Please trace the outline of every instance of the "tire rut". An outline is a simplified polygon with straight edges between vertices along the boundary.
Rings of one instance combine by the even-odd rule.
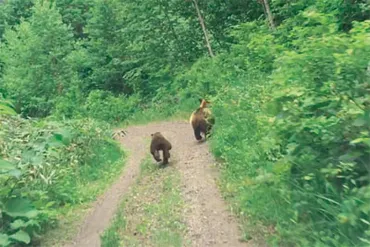
[[[244,242],[239,241],[240,235],[238,224],[234,217],[229,213],[228,208],[221,195],[216,184],[217,171],[211,167],[215,162],[209,150],[207,143],[199,143],[195,140],[192,129],[188,123],[183,123],[177,127],[176,139],[173,140],[174,152],[177,161],[176,165],[182,176],[182,187],[183,197],[187,206],[186,210],[184,213],[188,229],[187,239],[190,239],[193,247],[206,247],[210,246],[217,247],[234,247],[251,246]]]
[[[100,236],[109,225],[123,196],[127,192],[138,176],[141,162],[148,153],[148,146],[150,138],[150,134],[159,131],[172,143],[170,164],[180,171],[181,177],[182,194],[187,206],[184,215],[185,222],[187,226],[187,232],[185,239],[190,240],[192,247],[206,247],[210,246],[219,247],[259,246],[252,243],[239,242],[240,232],[237,221],[229,212],[226,204],[222,198],[215,181],[218,172],[211,168],[214,160],[208,149],[207,143],[196,143],[190,124],[180,121],[170,122],[154,123],[141,126],[133,126],[124,130],[128,133],[123,138],[119,138],[121,143],[130,154],[122,175],[114,185],[93,204],[92,210],[85,219],[75,239],[64,247],[100,247]]]
[[[146,149],[143,148],[143,137],[146,135],[137,135],[139,127],[132,127],[127,130],[133,133],[130,136],[129,132],[124,138],[118,138],[128,152],[128,158],[122,174],[118,180],[101,196],[97,200],[92,206],[92,210],[88,214],[80,228],[74,240],[63,247],[100,247],[101,243],[100,236],[109,225],[121,201],[122,196],[127,192],[138,176],[140,168],[140,163],[146,154]]]

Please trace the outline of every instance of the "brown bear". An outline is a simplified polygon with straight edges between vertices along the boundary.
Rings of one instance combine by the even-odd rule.
[[[203,139],[201,134],[203,134],[205,139],[209,134],[211,130],[211,129],[215,122],[211,112],[207,106],[208,102],[204,99],[200,99],[201,104],[200,104],[199,108],[192,113],[189,121],[194,131],[195,138],[199,141]]]
[[[153,156],[154,159],[158,162],[162,161],[161,160],[159,151],[161,150],[163,154],[163,165],[169,164],[168,163],[168,159],[170,158],[170,154],[169,150],[173,149],[171,143],[159,132],[155,132],[157,133],[151,134],[151,138],[152,137],[150,148],[150,151]]]

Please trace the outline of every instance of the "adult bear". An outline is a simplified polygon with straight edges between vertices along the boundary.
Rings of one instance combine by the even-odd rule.
[[[198,109],[197,109],[192,113],[189,121],[194,131],[194,135],[197,141],[203,140],[202,139],[202,135],[203,133],[204,137],[205,140],[207,135],[208,136],[214,123],[215,122],[211,112],[207,106],[208,102],[204,99],[200,99],[200,105]]]

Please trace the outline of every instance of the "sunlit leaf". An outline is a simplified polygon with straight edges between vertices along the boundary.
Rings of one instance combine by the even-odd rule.
[[[356,139],[352,141],[351,140],[351,144],[364,143],[368,145],[370,148],[370,138],[358,138]]]
[[[5,234],[0,233],[0,245],[1,247],[5,247],[10,246],[8,245],[12,242],[9,241],[9,236]]]
[[[4,212],[5,213],[12,217],[23,217],[32,218],[38,215],[38,212],[33,206],[29,200],[21,198],[12,198],[5,203],[5,206],[3,210]]]
[[[9,236],[10,238],[19,242],[26,243],[24,244],[29,244],[31,240],[31,239],[28,233],[22,230],[20,230],[14,234]]]

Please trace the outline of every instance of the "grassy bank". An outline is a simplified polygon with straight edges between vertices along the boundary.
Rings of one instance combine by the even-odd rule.
[[[2,245],[26,244],[37,245],[41,242],[46,245],[54,243],[69,237],[72,232],[74,224],[83,213],[83,209],[109,186],[112,181],[119,175],[124,163],[124,154],[118,143],[112,140],[109,126],[89,119],[82,121],[67,121],[62,124],[48,120],[27,120],[16,117],[2,117],[0,134],[1,168],[0,180],[3,185],[0,191],[0,200],[3,212],[1,234]]]
[[[105,161],[100,160],[95,160],[93,164],[99,165],[103,166],[97,169],[103,169],[97,173],[99,173],[99,178],[93,180],[87,183],[81,183],[77,189],[81,192],[83,198],[81,203],[64,208],[61,208],[57,213],[57,220],[58,222],[57,227],[52,229],[45,234],[40,241],[44,247],[54,247],[63,246],[62,243],[73,238],[78,230],[82,221],[91,208],[91,203],[95,201],[99,195],[103,194],[105,190],[109,188],[120,175],[123,169],[125,162],[125,155],[121,149],[117,149],[117,146],[108,147],[102,149],[105,151],[100,150],[96,150],[97,155],[100,152],[101,157],[105,156]]]

